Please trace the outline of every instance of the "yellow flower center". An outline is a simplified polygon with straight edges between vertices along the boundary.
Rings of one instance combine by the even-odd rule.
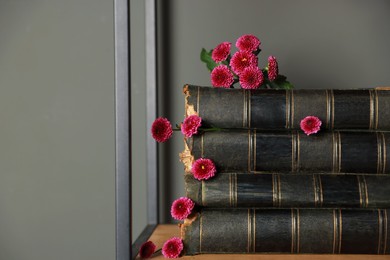
[[[204,170],[205,168],[205,166],[203,165],[201,165],[201,169]]]

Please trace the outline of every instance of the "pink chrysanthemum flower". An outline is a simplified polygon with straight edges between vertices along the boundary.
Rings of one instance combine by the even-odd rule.
[[[190,137],[193,135],[198,133],[198,130],[201,125],[202,120],[201,117],[200,117],[196,115],[192,115],[185,118],[181,126],[181,131],[185,137],[189,138]]]
[[[230,61],[230,65],[232,69],[235,73],[239,75],[245,68],[252,66],[257,66],[258,64],[258,60],[256,56],[252,53],[247,51],[237,51],[232,57]]]
[[[312,116],[308,116],[301,120],[300,125],[301,129],[303,130],[306,135],[308,135],[316,133],[319,131],[322,123],[320,119],[318,117]]]
[[[162,248],[162,253],[164,257],[169,258],[178,258],[184,248],[183,242],[180,238],[176,237],[173,237],[165,242]]]
[[[230,54],[231,44],[230,42],[222,42],[213,49],[212,54],[212,58],[215,62],[219,62],[224,61],[228,58],[229,54]]]
[[[239,50],[244,51],[250,51],[248,52],[256,51],[259,47],[261,43],[259,39],[256,36],[249,34],[245,35],[240,36],[236,42],[236,46]]]
[[[206,180],[214,176],[216,172],[216,168],[212,160],[204,158],[200,158],[196,160],[192,165],[191,171],[195,179],[196,178],[198,180]]]
[[[140,258],[142,259],[146,259],[151,257],[155,251],[156,250],[156,246],[152,241],[148,241],[144,243],[143,243],[140,248],[139,253]]]
[[[179,220],[183,220],[188,217],[191,213],[195,205],[195,203],[190,199],[186,197],[180,197],[180,198],[176,200],[172,203],[171,210],[171,215],[174,219]]]
[[[270,81],[272,81],[276,79],[278,75],[278,64],[276,58],[273,56],[269,56],[268,61],[268,77]]]
[[[232,73],[229,68],[225,65],[219,65],[213,69],[210,76],[211,78],[211,82],[214,87],[221,87],[228,88],[232,85],[234,81],[234,77]]]
[[[240,75],[239,81],[242,88],[245,89],[256,89],[260,87],[263,83],[264,81],[264,77],[262,71],[256,66],[252,66],[244,69]]]
[[[168,119],[160,117],[155,120],[152,125],[151,130],[152,137],[158,142],[164,142],[168,140],[172,135],[173,132],[171,123],[170,122]]]

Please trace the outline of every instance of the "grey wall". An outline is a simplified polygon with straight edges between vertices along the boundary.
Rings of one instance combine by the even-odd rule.
[[[46,1],[42,0],[0,0],[0,259],[9,260],[58,260],[115,259],[115,134],[113,1],[91,0]]]
[[[258,64],[263,67],[268,56],[272,54],[278,58],[280,71],[298,88],[363,88],[390,85],[390,51],[390,2],[385,0],[366,1],[362,0],[297,0],[293,1],[283,0],[243,0],[239,1],[229,0],[197,0],[169,0],[159,6],[160,16],[160,115],[168,117],[173,123],[182,122],[184,115],[184,102],[181,89],[184,84],[189,83],[201,85],[209,85],[209,73],[199,59],[199,54],[202,47],[210,49],[223,41],[235,42],[238,37],[244,34],[251,33],[259,37],[262,42],[262,51]],[[171,202],[184,194],[183,179],[183,167],[177,156],[184,148],[181,134],[175,133],[174,138],[167,143],[160,146],[160,152],[162,192],[161,198],[161,221],[171,221],[169,210]]]

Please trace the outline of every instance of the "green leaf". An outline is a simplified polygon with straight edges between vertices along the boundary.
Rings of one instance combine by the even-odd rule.
[[[214,62],[214,61],[211,56],[212,52],[212,50],[211,49],[208,53],[203,47],[200,54],[200,58],[202,62],[206,63],[207,68],[209,71],[210,73],[217,65],[218,67],[218,64]]]
[[[273,81],[269,81],[269,84],[271,88],[276,89],[293,89],[293,84],[286,80],[287,79],[284,75],[280,75],[280,73],[277,78]]]

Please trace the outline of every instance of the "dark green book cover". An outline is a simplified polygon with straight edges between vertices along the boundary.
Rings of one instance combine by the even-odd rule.
[[[185,184],[186,196],[194,201],[198,206],[219,208],[250,207],[274,207],[278,208],[287,207],[314,208],[344,207],[353,208],[390,208],[390,175],[363,175],[347,174],[343,175],[337,174],[289,174],[277,173],[265,174],[243,173],[221,173],[208,180],[199,181],[190,174],[185,174]]]
[[[301,120],[307,116],[318,116],[323,123],[322,128],[331,130],[344,129],[390,130],[390,92],[386,88],[358,89],[301,89],[285,90],[265,89],[253,90],[204,87],[189,85],[184,85],[186,116],[196,114],[203,118],[204,125],[225,128],[285,129],[299,129]]]
[[[297,253],[332,254],[389,254],[390,246],[389,231],[389,218],[387,209],[302,209],[295,208],[289,209],[248,209],[244,208],[236,209],[219,209],[205,208],[185,221],[181,228],[182,235],[185,247],[185,254],[190,255],[208,253],[286,253],[293,254]]]
[[[315,172],[385,174],[390,173],[390,132],[324,131],[308,136],[300,131],[261,131],[236,129],[238,130],[208,132],[185,139],[185,148],[180,157],[185,166],[185,171],[190,173],[191,165],[196,159],[203,158],[211,159],[215,163],[218,172],[272,172],[279,171],[296,173],[303,172]]]

